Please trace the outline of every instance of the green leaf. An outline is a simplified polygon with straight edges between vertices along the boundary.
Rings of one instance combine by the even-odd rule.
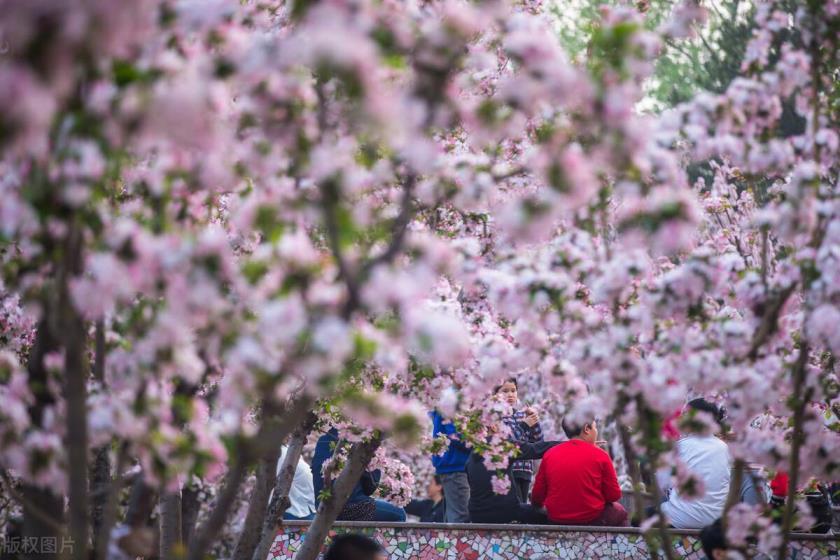
[[[257,212],[254,225],[263,235],[265,239],[272,243],[276,243],[280,238],[284,231],[284,225],[279,219],[277,211],[275,208],[268,206],[260,206]]]

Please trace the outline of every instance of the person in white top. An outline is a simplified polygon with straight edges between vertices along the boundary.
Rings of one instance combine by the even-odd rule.
[[[288,520],[310,520],[314,518],[316,510],[315,504],[313,478],[310,466],[305,462],[303,458],[300,458],[296,466],[293,481],[289,493],[289,497],[291,505],[283,515],[283,519]],[[276,473],[279,474],[281,468],[287,451],[287,446],[281,446],[281,453],[277,464]]]
[[[680,459],[693,474],[702,479],[705,490],[704,496],[682,498],[676,490],[672,488],[668,491],[666,500],[662,505],[663,512],[673,527],[683,529],[699,529],[712,523],[722,515],[729,492],[732,459],[726,443],[713,435],[690,434],[679,438],[677,445],[677,452]],[[719,408],[704,399],[700,398],[688,402],[688,408],[712,414],[719,423],[723,419]]]

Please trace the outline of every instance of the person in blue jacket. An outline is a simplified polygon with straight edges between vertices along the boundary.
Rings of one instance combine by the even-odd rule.
[[[381,475],[379,470],[364,471],[344,506],[337,519],[349,521],[380,521],[403,522],[407,519],[404,510],[385,501],[372,498],[371,495],[376,491]],[[311,465],[316,506],[320,504],[319,497],[325,486],[322,471],[323,466],[332,456],[339,441],[337,429],[332,428],[318,439],[314,452]]]
[[[449,439],[449,446],[444,454],[432,456],[432,462],[442,483],[445,503],[445,510],[444,517],[446,523],[470,523],[469,511],[470,489],[466,471],[467,462],[470,456],[470,450],[462,441],[453,423],[445,420],[438,411],[434,411],[430,413],[433,424],[433,437],[437,437],[441,434],[445,434]]]

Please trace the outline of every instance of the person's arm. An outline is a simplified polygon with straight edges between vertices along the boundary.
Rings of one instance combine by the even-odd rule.
[[[526,433],[528,438],[529,442],[534,443],[540,442],[544,441],[544,438],[540,423],[538,422],[533,426],[528,428]]]
[[[444,434],[448,437],[450,447],[463,452],[469,452],[470,448],[466,446],[456,428],[453,422],[444,422],[442,418],[439,418],[439,431],[433,435],[437,436],[439,432]]]
[[[514,459],[519,460],[532,460],[541,459],[544,454],[550,449],[556,445],[560,444],[562,442],[554,441],[542,441],[544,442],[530,443],[519,443],[520,454]]]
[[[414,515],[421,518],[425,518],[434,505],[431,499],[426,499],[422,500],[416,499],[412,499],[404,508],[407,514]]]
[[[546,463],[544,460],[540,465],[535,480],[531,495],[531,501],[534,506],[539,508],[543,506],[547,492],[546,469]]]
[[[605,456],[602,466],[602,491],[603,497],[606,502],[616,502],[622,497],[622,493],[612,461],[607,457]]]
[[[461,439],[459,433],[454,433],[453,435],[449,436],[450,446],[455,449],[461,451],[465,453],[469,453],[471,448],[466,445]]]

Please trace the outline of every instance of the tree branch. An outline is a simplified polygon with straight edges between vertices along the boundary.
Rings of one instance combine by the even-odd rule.
[[[197,529],[190,546],[187,560],[203,560],[207,550],[223,528],[250,465],[268,450],[280,446],[275,442],[284,440],[299,424],[311,405],[311,399],[305,395],[295,399],[282,413],[277,414],[269,403],[264,403],[263,412],[263,420],[256,435],[249,440],[242,439],[239,443],[232,468],[228,474],[224,488],[220,492],[215,506],[205,523]]]
[[[294,477],[295,470],[307,438],[317,419],[315,412],[310,412],[301,425],[291,436],[283,463],[276,475],[275,484],[265,517],[258,545],[251,556],[251,560],[264,560],[268,555],[275,538],[277,529],[282,524],[282,516],[286,509],[290,506],[289,493]]]
[[[770,336],[776,332],[778,328],[778,321],[782,308],[794,291],[798,283],[794,283],[774,295],[767,304],[759,327],[755,332],[747,356],[752,361],[756,360],[760,349],[766,342]]]
[[[295,560],[315,560],[319,554],[329,530],[343,508],[352,491],[380,444],[382,440],[377,436],[368,441],[356,443],[350,449],[346,463],[340,474],[332,487],[329,497],[321,501],[318,511],[307,533],[307,537],[295,556]]]
[[[407,231],[408,227],[414,215],[413,194],[417,179],[416,175],[411,174],[406,178],[401,200],[400,211],[392,226],[393,234],[386,250],[382,253],[367,262],[363,269],[362,277],[366,277],[369,272],[379,265],[389,263],[400,253]]]

